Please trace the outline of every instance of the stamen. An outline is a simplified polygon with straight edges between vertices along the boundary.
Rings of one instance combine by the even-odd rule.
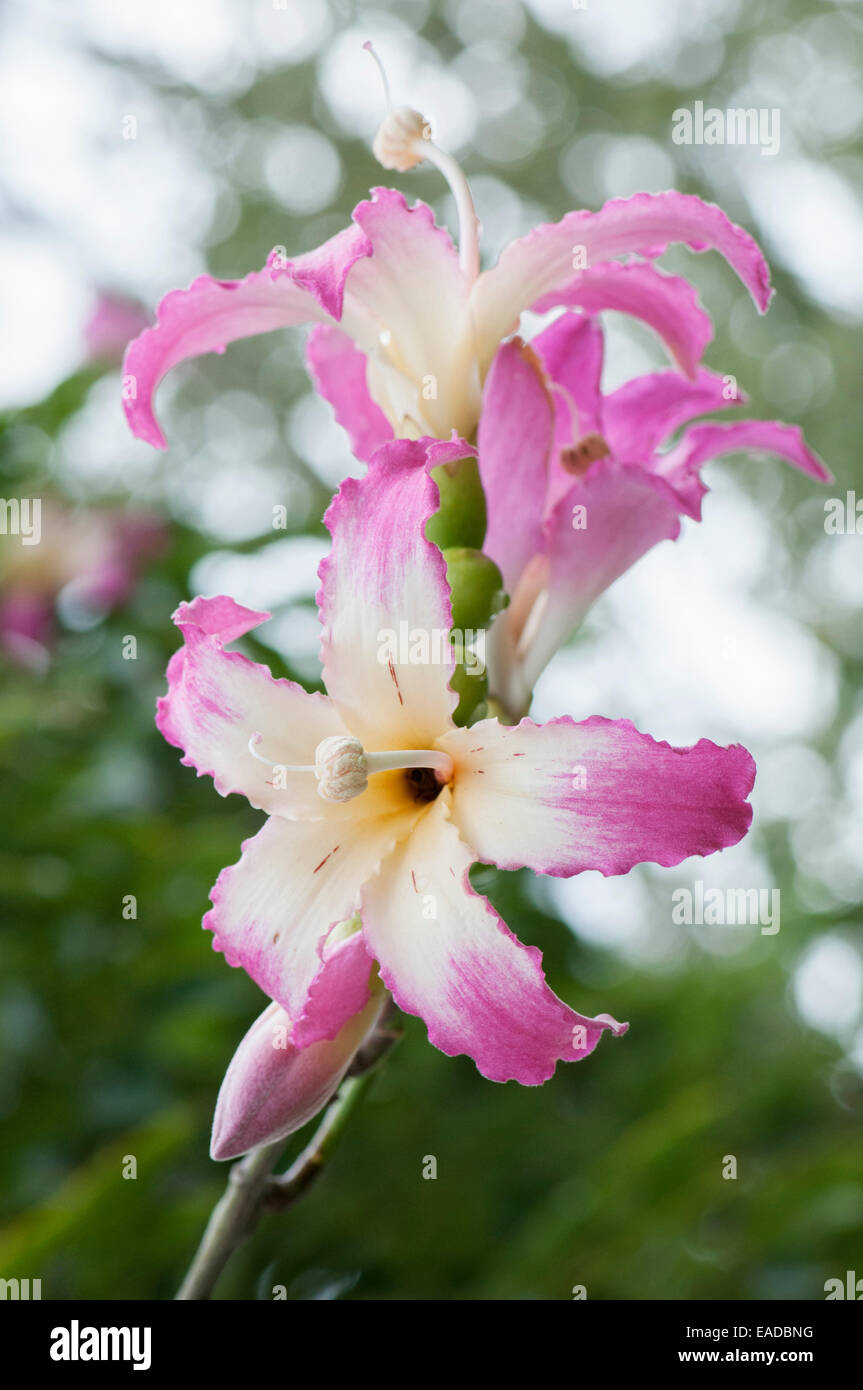
[[[516,646],[516,658],[526,664],[527,656],[533,644],[549,601],[549,589],[544,589],[537,596],[524,624]]]
[[[548,603],[550,578],[549,563],[547,556],[535,555],[528,563],[517,585],[511,602],[505,613],[513,642],[515,659],[522,664],[526,662]]]
[[[388,113],[380,127],[373,143],[374,154],[384,168],[407,172],[425,159],[433,163],[446,179],[455,200],[459,224],[459,264],[469,283],[473,284],[479,273],[479,222],[466,176],[455,159],[435,145],[430,136],[430,126],[420,113],[408,107],[393,109],[389,85],[382,61],[369,40],[362,46],[374,59],[383,81]]]
[[[517,584],[509,606],[505,611],[506,621],[515,642],[519,642],[530,617],[543,593],[548,594],[550,579],[549,563],[546,556],[535,554],[527,564]]]
[[[553,393],[559,394],[566,405],[569,412],[571,425],[574,433],[579,427],[579,414],[577,405],[571,392],[561,383],[551,381],[549,384]]]
[[[407,769],[430,769],[442,785],[453,777],[454,763],[449,755],[437,750],[394,750],[366,753],[358,740],[350,736],[334,735],[321,741],[316,748],[314,765],[287,765],[274,762],[256,751],[264,736],[259,732],[254,732],[248,742],[249,752],[259,761],[270,767],[290,772],[315,774],[318,784],[318,792],[324,800],[347,801],[365,792],[369,776],[379,772]]]
[[[568,472],[577,476],[584,474],[592,463],[610,454],[610,449],[605,439],[598,433],[590,433],[582,437],[575,444],[561,448],[560,459],[562,467]]]
[[[479,275],[479,222],[467,180],[460,166],[454,158],[437,147],[430,138],[424,143],[425,157],[435,164],[447,181],[455,200],[459,223],[459,264],[471,285]]]
[[[432,769],[442,782],[450,780],[453,774],[454,766],[452,758],[447,754],[437,750],[394,750],[390,751],[366,754],[366,761],[370,775],[376,772],[403,769],[425,768]]]

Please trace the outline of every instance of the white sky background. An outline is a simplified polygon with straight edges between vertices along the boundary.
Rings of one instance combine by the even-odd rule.
[[[150,303],[205,269],[205,240],[220,217],[229,226],[236,201],[228,182],[198,157],[199,117],[191,103],[161,103],[134,70],[151,65],[216,97],[242,94],[261,71],[318,55],[320,92],[341,128],[371,137],[382,110],[379,80],[359,45],[370,36],[385,55],[392,87],[430,116],[440,143],[457,153],[473,143],[491,158],[508,143],[521,155],[543,143],[543,113],[527,96],[525,61],[518,49],[527,10],[594,72],[627,82],[658,75],[678,87],[681,106],[710,91],[740,0],[608,0],[582,10],[554,0],[446,0],[442,9],[463,51],[448,68],[414,32],[428,11],[427,0],[355,7],[335,0],[195,0],[116,4],[111,0],[13,0],[3,11],[0,57],[0,407],[38,399],[82,361],[82,330],[99,284]],[[780,466],[751,461],[764,474],[758,505],[736,484],[731,466],[709,469],[704,523],[651,553],[599,603],[581,643],[558,657],[537,690],[536,718],[557,714],[626,716],[658,737],[686,744],[702,736],[747,744],[757,755],[756,817],[790,819],[799,849],[800,895],[815,908],[841,908],[860,897],[863,832],[863,723],[851,728],[844,785],[809,745],[836,715],[837,682],[833,659],[784,585],[790,563],[780,534],[765,516]],[[825,311],[853,321],[863,318],[863,160],[819,158],[817,138],[857,136],[863,123],[863,96],[847,34],[860,3],[823,6],[780,45],[753,42],[736,104],[778,106],[783,116],[781,153],[713,151],[716,185],[748,203],[750,229]],[[312,674],[318,644],[314,619],[294,602],[313,595],[319,547],[312,541],[278,541],[243,559],[223,547],[266,530],[253,457],[238,477],[236,458],[254,430],[262,451],[277,429],[269,404],[231,397],[227,389],[207,419],[221,447],[190,461],[169,500],[220,543],[193,579],[209,592],[222,587],[252,605],[288,604],[272,634]],[[576,205],[675,183],[702,153],[618,131],[581,138],[577,129],[561,157],[561,176]],[[319,214],[339,192],[341,156],[309,120],[258,132],[246,175],[293,212]],[[663,930],[648,931],[647,870],[613,882],[590,874],[547,890],[572,926],[647,961],[675,948]],[[82,486],[109,482],[119,468],[133,490],[153,485],[154,455],[125,432],[112,381],[98,387],[64,441],[69,476]],[[812,948],[798,973],[793,1002],[814,1026],[826,1026],[840,979],[844,1037],[860,1022],[860,956],[839,936]],[[792,324],[787,355],[751,365],[780,416],[806,391],[830,399],[832,364],[817,342],[795,343]],[[333,487],[354,464],[327,410],[310,394],[289,405],[289,437],[296,452]],[[808,590],[859,624],[863,602],[859,539],[832,536],[813,552]],[[475,182],[487,251],[564,209],[527,207],[507,183],[505,165]],[[767,886],[756,834],[732,852],[671,871],[675,886],[693,881]],[[653,366],[638,340],[616,325],[611,332],[612,382]],[[128,116],[137,120],[137,139],[122,138]],[[754,331],[743,305],[739,332]],[[553,74],[545,98],[555,103]],[[820,527],[820,496],[811,513]]]

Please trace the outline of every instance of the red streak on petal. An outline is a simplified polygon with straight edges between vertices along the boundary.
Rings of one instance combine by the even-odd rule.
[[[339,846],[337,845],[328,854],[316,867],[312,872],[316,874],[326,863],[333,854],[338,850]]]
[[[392,659],[391,657],[388,662],[388,669],[397,691],[399,702],[404,707],[404,700],[402,695]]]

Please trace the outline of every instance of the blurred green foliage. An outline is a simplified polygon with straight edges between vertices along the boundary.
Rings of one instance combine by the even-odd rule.
[[[784,826],[775,823],[765,844],[784,905],[781,936],[725,959],[692,949],[669,970],[639,968],[582,941],[541,909],[529,875],[476,871],[476,880],[523,940],[542,946],[551,986],[586,1014],[610,1008],[632,1020],[631,1032],[537,1090],[486,1083],[466,1058],[448,1059],[428,1046],[423,1026],[412,1019],[319,1187],[289,1215],[267,1218],[230,1265],[216,1296],[269,1298],[278,1283],[295,1299],[567,1299],[580,1283],[592,1298],[822,1298],[824,1279],[862,1267],[861,1081],[836,1042],[805,1027],[787,1003],[789,976],[804,943],[836,921],[860,923],[860,905],[809,913],[795,895],[794,863]],[[90,632],[61,632],[50,670],[42,679],[5,664],[0,693],[0,778],[7,815],[0,856],[4,924],[0,946],[0,1205],[0,1276],[42,1277],[45,1298],[171,1298],[227,1173],[207,1159],[208,1129],[218,1085],[236,1044],[263,1004],[258,989],[214,952],[199,927],[211,885],[261,819],[237,796],[222,800],[155,733],[152,709],[177,638],[168,617],[189,591],[190,567],[213,549],[213,537],[175,516],[171,542],[124,609]],[[343,137],[316,92],[313,62],[268,73],[233,101],[184,88],[156,69],[143,74],[165,102],[196,102],[206,128],[201,155],[217,164],[220,129],[265,119],[319,123],[338,144],[346,173],[334,208],[305,222],[246,189],[231,233],[206,251],[215,275],[240,276],[279,242],[299,252],[339,226],[380,173],[365,143]],[[657,79],[608,81],[577,67],[563,42],[528,19],[521,44],[538,106],[550,113],[540,151],[506,165],[472,154],[468,172],[493,175],[556,218],[570,206],[557,160],[575,129],[647,134],[664,144],[679,90]],[[782,342],[789,314],[828,351],[836,378],[830,398],[795,417],[846,487],[863,488],[859,334],[852,324],[830,319],[780,267],[773,267],[782,310],[756,326],[762,358]],[[206,406],[228,388],[265,397],[279,418],[303,382],[298,346],[262,338],[187,368],[166,414],[173,444],[164,471],[181,470]],[[52,447],[105,375],[89,367],[5,423],[4,487],[35,495],[46,482],[62,490],[61,452]],[[759,393],[758,361],[733,338],[728,324],[743,292],[716,260],[669,256],[699,283],[717,322],[710,361],[738,374],[759,415],[775,413]],[[726,86],[756,38],[789,28],[809,7],[787,3],[743,7],[720,69]],[[778,514],[796,555],[795,586],[822,500],[789,470],[781,474]],[[817,616],[813,623],[842,666],[841,714],[818,746],[830,758],[857,698],[862,652]],[[281,436],[277,466],[305,484],[305,507],[291,509],[291,532],[318,535],[328,491]],[[443,6],[432,5],[424,33],[446,58],[459,52]],[[302,675],[250,639],[246,648],[281,674]],[[401,184],[440,205],[436,175]],[[122,636],[137,635],[138,660],[122,660]],[[746,205],[722,195],[729,214],[749,224]],[[680,186],[718,198],[707,180],[682,179]],[[737,1156],[739,1179],[723,1180],[723,1156]],[[437,1157],[437,1180],[422,1179],[424,1156]],[[137,1180],[121,1178],[126,1155],[137,1158]],[[123,919],[123,899],[137,898],[137,920]]]

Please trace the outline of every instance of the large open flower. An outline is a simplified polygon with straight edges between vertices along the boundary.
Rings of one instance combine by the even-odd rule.
[[[484,549],[499,567],[512,602],[492,628],[489,671],[491,691],[513,712],[527,707],[536,680],[555,651],[574,632],[597,597],[660,540],[679,536],[682,514],[698,521],[706,488],[700,477],[701,466],[718,456],[738,451],[773,454],[820,481],[830,481],[830,472],[806,444],[799,426],[752,419],[691,424],[670,448],[666,443],[676,430],[701,415],[743,402],[733,379],[700,368],[691,380],[671,370],[638,376],[610,394],[602,394],[603,334],[594,316],[564,313],[527,345],[516,338],[500,346],[486,383],[478,439],[479,470],[486,497],[488,525]]]
[[[287,1016],[296,1050],[333,1038],[367,1004],[373,965],[401,1008],[424,1019],[432,1043],[449,1055],[468,1053],[488,1078],[538,1084],[551,1076],[558,1059],[576,1060],[590,1053],[604,1030],[623,1031],[610,1016],[583,1017],[556,997],[545,982],[538,949],[522,945],[468,878],[475,861],[563,876],[589,869],[616,875],[647,859],[666,866],[737,843],[749,826],[753,762],[741,746],[723,749],[705,740],[686,750],[655,742],[626,721],[557,719],[541,727],[526,719],[513,728],[489,718],[464,729],[453,724],[451,608],[444,558],[423,532],[439,501],[430,469],[460,455],[460,444],[400,440],[381,449],[365,479],[346,481],[327,515],[334,545],[321,570],[322,654],[327,695],[312,695],[225,647],[266,618],[225,598],[198,598],[175,614],[185,644],[169,664],[169,692],[159,705],[158,724],[165,737],[223,794],[238,792],[269,815],[261,830],[243,846],[242,859],[219,876],[205,923],[231,964],[242,966]],[[344,929],[358,911],[360,930]]]
[[[576,211],[510,244],[492,269],[479,273],[478,224],[468,185],[456,162],[435,147],[420,116],[403,110],[390,115],[374,147],[385,167],[406,170],[425,158],[437,163],[451,183],[459,213],[459,252],[424,203],[409,208],[400,192],[379,187],[353,210],[353,225],[310,253],[291,259],[278,247],[263,268],[236,282],[201,276],[186,290],[170,292],[159,305],[156,323],[129,345],[124,370],[125,411],[134,434],[160,448],[166,441],[154,414],[153,397],[160,380],[178,362],[224,348],[230,341],[292,325],[314,324],[307,355],[315,383],[349,433],[355,455],[365,460],[390,437],[473,437],[479,417],[483,383],[500,342],[517,329],[523,309],[542,312],[562,304],[595,313],[612,308],[640,317],[662,337],[675,361],[692,376],[713,330],[688,281],[662,273],[650,263],[673,241],[697,250],[718,249],[738,274],[763,313],[770,299],[769,272],[757,244],[716,206],[675,191],[610,201],[598,212]]]

